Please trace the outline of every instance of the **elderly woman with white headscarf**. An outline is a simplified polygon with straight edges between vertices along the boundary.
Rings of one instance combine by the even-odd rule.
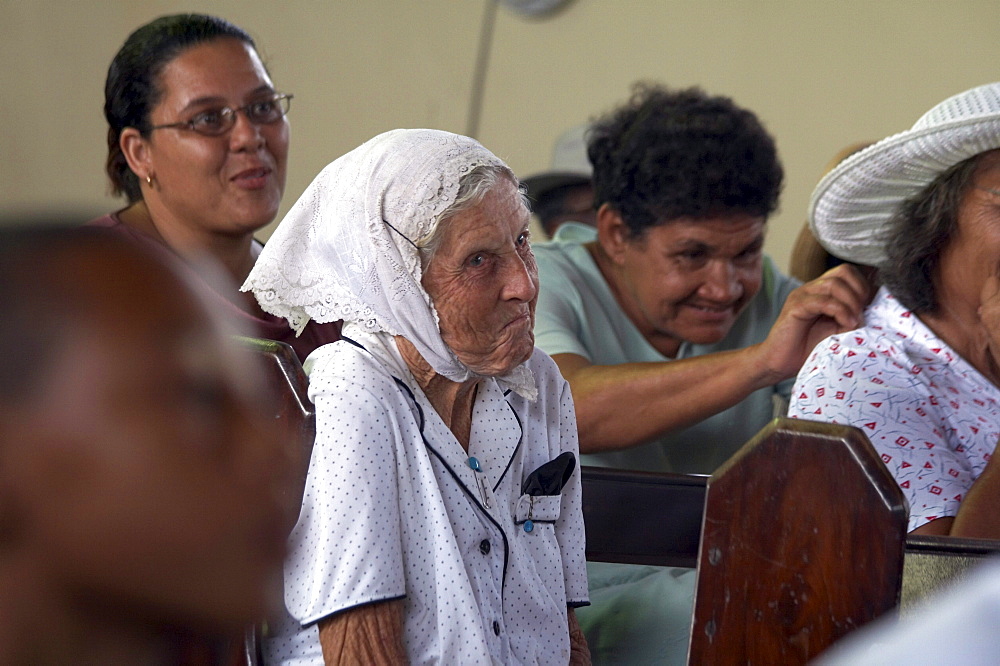
[[[911,129],[885,139],[847,158],[819,183],[813,195],[809,220],[818,239],[834,256],[878,268],[882,287],[865,313],[865,326],[820,342],[798,376],[789,412],[794,417],[855,425],[867,435],[909,500],[909,529],[915,533],[1000,539],[1000,456],[995,455],[1000,435],[1000,82],[967,90],[938,104],[919,119]]]
[[[533,319],[539,282],[528,238],[529,213],[510,168],[474,140],[435,130],[392,130],[373,139],[325,167],[279,225],[246,282],[264,308],[301,329],[308,321],[344,321],[344,340],[320,348],[310,356],[310,395],[317,409],[317,432],[300,517],[293,531],[284,584],[288,616],[274,625],[264,650],[274,663],[549,664],[590,661],[572,609],[588,603],[575,417],[569,389],[550,358],[533,347]]]

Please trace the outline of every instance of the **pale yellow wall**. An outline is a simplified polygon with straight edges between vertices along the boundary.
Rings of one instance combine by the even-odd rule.
[[[552,139],[563,129],[607,109],[626,96],[631,81],[649,78],[677,86],[698,84],[755,110],[777,137],[788,176],[782,211],[773,219],[767,249],[784,267],[812,188],[830,157],[845,144],[906,129],[932,104],[966,88],[1000,78],[996,4],[985,0],[747,0],[576,0],[564,12],[545,20],[528,20],[502,9],[497,18],[479,138],[523,176],[547,166]],[[483,4],[482,0],[208,0],[198,3],[168,1],[0,0],[0,203],[4,213],[50,209],[95,213],[113,209],[118,203],[107,197],[103,169],[105,127],[101,114],[103,78],[110,58],[131,29],[161,13],[192,10],[220,14],[249,29],[257,38],[278,86],[294,93],[292,154],[285,203],[286,209],[324,164],[380,131],[401,126],[429,126],[464,132]]]

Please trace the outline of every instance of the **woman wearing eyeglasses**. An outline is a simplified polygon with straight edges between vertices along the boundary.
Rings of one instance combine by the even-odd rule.
[[[284,189],[290,125],[286,117],[292,95],[277,92],[249,34],[225,20],[195,13],[160,17],[133,32],[111,62],[105,86],[105,115],[109,125],[107,169],[113,193],[127,197],[129,206],[90,223],[116,229],[137,242],[158,245],[192,261],[207,254],[219,261],[236,286],[246,278],[262,247],[253,234],[275,218]],[[290,343],[302,360],[316,347],[339,338],[339,324],[310,324],[297,337],[285,321],[262,311],[251,294],[241,294],[234,287],[217,293],[220,306],[262,337]]]

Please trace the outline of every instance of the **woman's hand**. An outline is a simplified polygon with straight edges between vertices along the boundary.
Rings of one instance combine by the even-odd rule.
[[[816,344],[828,336],[858,327],[863,321],[863,312],[873,294],[872,286],[858,268],[848,264],[842,264],[794,290],[789,296],[766,340],[757,347],[764,364],[772,374],[770,384],[796,375]]]

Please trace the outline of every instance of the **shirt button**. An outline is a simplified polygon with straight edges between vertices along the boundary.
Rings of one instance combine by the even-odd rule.
[[[494,621],[492,626],[494,634],[498,636],[500,635],[500,626],[498,622],[499,621]]]
[[[489,554],[491,549],[491,545],[489,541],[484,539],[484,540],[480,542],[479,547],[481,553],[485,555]]]

